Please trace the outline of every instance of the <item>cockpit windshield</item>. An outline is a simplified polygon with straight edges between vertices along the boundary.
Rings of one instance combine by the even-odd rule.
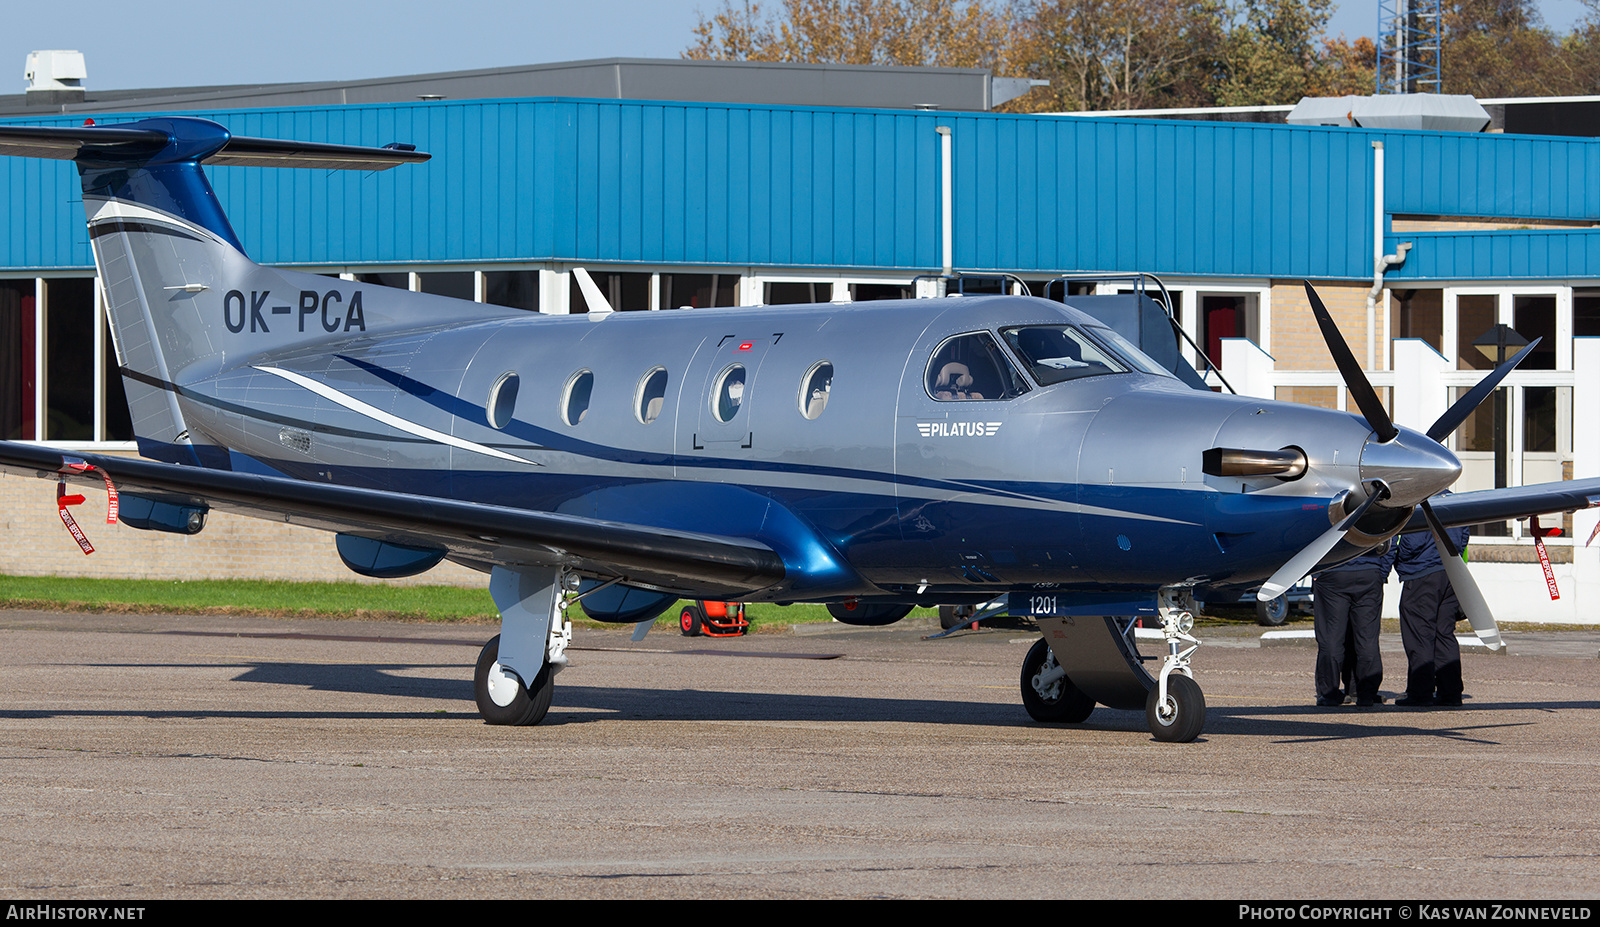
[[[1113,329],[1102,326],[1089,326],[1090,332],[1105,342],[1122,357],[1136,367],[1149,373],[1175,379],[1176,375],[1161,365],[1122,335]]]
[[[1128,371],[1129,367],[1071,325],[1041,325],[1004,329],[1000,332],[1007,342],[1025,362],[1033,376],[1042,386],[1084,377]]]
[[[1000,331],[1005,340],[1026,363],[1034,378],[1043,386],[1084,377],[1134,370],[1169,377],[1174,376],[1113,329],[1095,324],[1082,329],[1068,325],[1041,325],[1004,329]]]

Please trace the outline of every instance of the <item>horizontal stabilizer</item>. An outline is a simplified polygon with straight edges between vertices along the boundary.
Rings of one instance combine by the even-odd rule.
[[[0,155],[104,163],[140,163],[166,150],[173,140],[171,134],[158,129],[115,126],[51,127],[23,126],[0,126]],[[430,155],[398,146],[380,148],[247,137],[230,137],[220,150],[200,161],[205,165],[283,167],[377,171],[403,164],[429,161]]]
[[[385,170],[400,164],[425,162],[431,158],[429,154],[397,147],[378,148],[235,136],[216,154],[201,162],[207,165],[237,166],[288,167],[375,171]]]

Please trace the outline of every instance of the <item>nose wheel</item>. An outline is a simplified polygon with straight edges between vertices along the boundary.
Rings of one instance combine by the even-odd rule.
[[[1146,700],[1147,723],[1154,737],[1160,741],[1182,743],[1193,741],[1201,733],[1204,724],[1205,700],[1199,685],[1188,677],[1173,673],[1167,677],[1164,697],[1160,686],[1151,689]]]

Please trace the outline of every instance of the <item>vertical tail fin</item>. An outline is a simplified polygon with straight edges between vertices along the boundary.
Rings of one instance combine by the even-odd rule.
[[[92,247],[108,309],[115,348],[141,453],[159,460],[226,467],[228,454],[186,423],[180,399],[183,387],[250,358],[381,331],[502,314],[495,310],[382,287],[374,287],[257,265],[247,258],[202,169],[202,165],[301,167],[374,171],[430,158],[404,145],[374,148],[235,137],[217,123],[191,118],[160,118],[106,127],[0,127],[0,154],[74,161],[80,173]]]

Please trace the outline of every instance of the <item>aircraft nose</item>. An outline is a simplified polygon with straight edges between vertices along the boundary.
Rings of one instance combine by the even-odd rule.
[[[1452,485],[1460,475],[1462,468],[1460,461],[1450,450],[1426,435],[1407,428],[1400,428],[1397,436],[1387,442],[1380,442],[1371,437],[1364,446],[1359,467],[1362,481],[1381,480],[1390,489],[1390,498],[1383,503],[1388,507],[1395,508],[1417,504]]]

